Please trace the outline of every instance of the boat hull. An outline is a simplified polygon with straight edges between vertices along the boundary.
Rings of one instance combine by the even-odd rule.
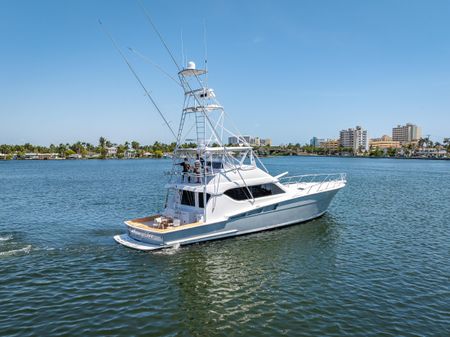
[[[319,217],[325,213],[331,201],[340,188],[338,188],[279,202],[266,206],[229,217],[227,220],[213,223],[207,223],[196,227],[188,228],[166,233],[156,233],[127,225],[127,234],[119,235],[113,237],[117,242],[130,248],[142,250],[154,250],[212,240],[220,239],[262,231],[281,227],[304,222]]]

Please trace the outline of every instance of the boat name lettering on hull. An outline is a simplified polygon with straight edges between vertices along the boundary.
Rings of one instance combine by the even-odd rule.
[[[134,229],[129,229],[129,233],[130,237],[138,237],[151,240],[154,241],[162,242],[163,241],[161,237],[149,233],[145,233]]]

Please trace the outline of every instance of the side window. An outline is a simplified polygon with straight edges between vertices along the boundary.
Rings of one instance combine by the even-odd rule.
[[[199,192],[198,195],[198,207],[200,208],[204,208],[204,197],[203,192]],[[208,202],[211,196],[211,195],[207,193],[206,196],[206,202]]]
[[[181,204],[195,207],[195,193],[190,191],[182,190],[181,200]]]
[[[251,196],[246,187],[243,188],[239,187],[240,188],[236,188],[225,191],[224,194],[235,200],[244,200],[251,199]]]
[[[264,184],[256,187],[258,187],[258,189],[262,195],[261,196],[273,195],[280,194],[284,193],[284,192],[281,188],[274,184]],[[258,196],[255,196],[256,190],[254,193],[252,190],[252,194],[253,193],[255,198]]]
[[[246,187],[241,187],[228,190],[224,192],[224,194],[235,200],[246,200],[251,199],[253,194],[253,198],[258,198],[273,195],[284,193],[282,189],[274,184],[264,184],[260,185],[248,186],[249,191],[250,189],[251,195]]]

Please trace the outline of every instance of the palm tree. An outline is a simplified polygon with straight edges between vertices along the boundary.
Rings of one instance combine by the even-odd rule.
[[[132,141],[131,145],[133,149],[137,151],[138,150],[140,146],[139,142],[135,141]]]
[[[99,144],[100,148],[103,148],[101,149],[105,148],[106,142],[107,141],[106,138],[102,137],[100,137],[99,140]]]
[[[91,152],[95,151],[95,147],[90,143],[86,143],[86,149]]]
[[[160,143],[157,141],[156,140],[152,147],[154,151],[159,150],[163,149],[162,148],[161,143]]]
[[[101,157],[103,160],[106,156],[107,152],[106,147],[108,142],[106,138],[104,137],[100,137],[99,140],[99,148],[101,156]]]
[[[444,138],[443,143],[447,150],[447,152],[450,152],[450,138]]]
[[[58,153],[62,156],[60,157],[64,157],[65,155],[66,149],[67,151],[67,146],[64,144],[60,143],[57,149],[58,149]]]
[[[26,151],[30,152],[34,152],[35,148],[34,146],[29,143],[26,143],[24,146]]]
[[[424,138],[420,138],[417,143],[418,147],[421,148],[426,144],[427,140]]]

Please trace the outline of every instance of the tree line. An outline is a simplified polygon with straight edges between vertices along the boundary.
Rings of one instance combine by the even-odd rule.
[[[142,145],[136,141],[126,141],[122,144],[113,143],[104,137],[100,137],[96,145],[86,142],[78,141],[72,144],[67,143],[58,145],[52,144],[48,147],[44,146],[34,145],[27,143],[23,145],[0,145],[0,154],[6,154],[8,159],[15,155],[18,159],[24,157],[26,153],[37,153],[41,154],[52,153],[56,153],[61,158],[66,158],[72,155],[79,155],[82,157],[92,157],[104,159],[109,157],[122,158],[126,156],[127,152],[132,152],[134,158],[145,157],[149,154],[153,157],[158,158],[162,157],[165,153],[172,153],[176,146],[175,142],[167,144],[156,141],[151,145]],[[306,154],[323,155],[351,155],[355,154],[353,148],[340,147],[333,149],[320,147],[316,147],[306,144],[305,145],[289,143],[288,145],[255,147],[255,151],[262,156],[277,156]],[[437,142],[433,142],[428,138],[421,138],[417,143],[413,143],[406,145],[399,149],[393,148],[386,149],[372,148],[363,155],[378,157],[392,157],[400,155],[413,156],[416,151],[423,148],[432,149],[444,149],[450,153],[450,138],[445,138],[442,143]],[[183,148],[196,147],[196,143],[187,143],[182,145]],[[115,148],[116,152],[112,155],[108,149]]]
[[[99,158],[106,158],[110,156],[118,158],[123,158],[127,151],[132,152],[134,157],[142,157],[145,153],[149,153],[156,157],[162,157],[164,153],[171,153],[175,149],[176,143],[165,144],[157,141],[150,145],[142,145],[136,141],[126,141],[122,144],[114,143],[104,137],[100,137],[97,145],[87,142],[78,141],[74,143],[61,143],[57,145],[53,144],[46,146],[35,145],[28,143],[21,145],[12,145],[4,144],[0,145],[0,153],[5,154],[10,156],[14,155],[18,157],[24,157],[27,153],[48,154],[57,154],[61,158],[65,158],[76,154],[85,157],[96,155]],[[109,149],[114,148],[116,149],[114,155],[109,155]]]

